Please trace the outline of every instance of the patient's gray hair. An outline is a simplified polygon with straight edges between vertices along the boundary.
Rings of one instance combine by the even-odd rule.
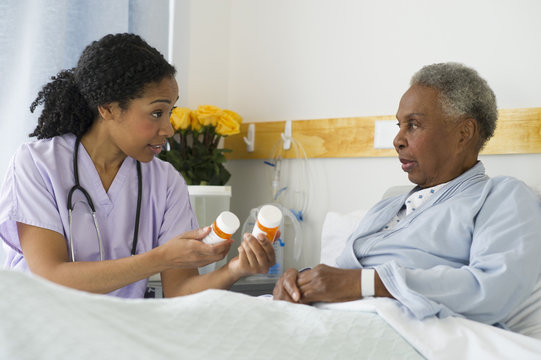
[[[493,135],[495,130],[498,114],[495,95],[485,80],[479,76],[476,70],[459,63],[449,62],[429,65],[424,67],[413,76],[409,85],[420,85],[429,87],[438,90],[440,94],[440,100],[443,112],[450,117],[454,119],[463,118],[467,116],[475,119],[479,125],[480,141],[479,148],[481,149]]]

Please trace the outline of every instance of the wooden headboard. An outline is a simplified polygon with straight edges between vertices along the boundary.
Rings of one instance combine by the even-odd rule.
[[[304,120],[292,121],[292,137],[303,146],[309,158],[362,157],[383,157],[396,156],[396,152],[392,149],[373,149],[375,120],[396,120],[394,115],[374,116]],[[531,108],[505,109],[499,110],[499,117],[496,131],[494,136],[489,142],[481,154],[512,154],[541,153],[541,108]],[[255,147],[253,152],[248,152],[243,139],[246,135],[249,123],[242,123],[241,128],[241,133],[225,138],[225,147],[234,150],[227,155],[227,159],[263,159],[268,158],[273,146],[280,138],[285,126],[285,121],[275,121],[271,122],[255,122]],[[294,151],[287,151],[285,157],[295,157]]]

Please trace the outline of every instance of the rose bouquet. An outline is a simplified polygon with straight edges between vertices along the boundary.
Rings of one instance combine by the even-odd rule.
[[[173,109],[170,120],[175,132],[174,136],[168,139],[169,147],[159,154],[159,158],[172,164],[182,175],[188,185],[223,185],[230,179],[230,174],[224,167],[225,158],[224,153],[232,151],[228,149],[219,148],[220,138],[239,133],[242,119],[238,114],[230,110],[223,110],[215,106],[203,105],[194,110],[178,107]]]

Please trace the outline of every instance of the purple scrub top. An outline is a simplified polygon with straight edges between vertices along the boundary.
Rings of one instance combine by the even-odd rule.
[[[4,267],[16,270],[29,271],[19,243],[16,221],[58,232],[65,237],[69,252],[69,228],[67,202],[68,192],[74,184],[73,163],[74,135],[67,134],[21,145],[16,152],[9,166],[0,195],[0,238],[6,245],[7,252]],[[148,163],[141,163],[142,175],[142,198],[137,253],[148,251],[187,231],[198,228],[197,220],[190,204],[187,186],[181,175],[168,163],[155,158]],[[130,256],[134,232],[138,190],[136,161],[129,157],[125,159],[107,193],[89,155],[81,144],[79,151],[78,161],[80,183],[90,195],[95,206],[98,224],[103,244],[105,260]],[[95,226],[86,200],[79,190],[73,196],[74,210],[72,214],[72,228],[76,261],[99,261],[99,248]],[[147,280],[142,280],[110,293],[115,296],[127,298],[142,298],[145,292]]]

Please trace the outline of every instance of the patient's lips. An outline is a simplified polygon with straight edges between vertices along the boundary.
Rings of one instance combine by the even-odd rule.
[[[402,158],[399,159],[402,164],[402,170],[406,172],[410,172],[416,165],[416,163],[415,161]]]

